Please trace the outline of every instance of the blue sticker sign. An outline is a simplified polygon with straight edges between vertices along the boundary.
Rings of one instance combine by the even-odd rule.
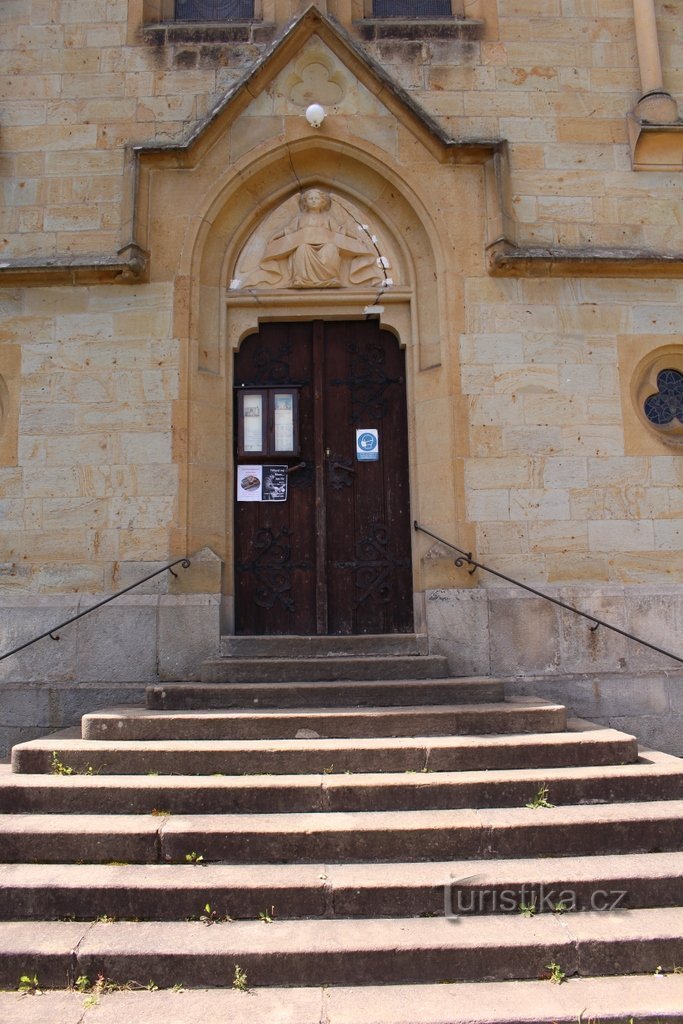
[[[371,428],[362,428],[356,430],[356,457],[357,461],[379,461],[379,445],[378,430]]]

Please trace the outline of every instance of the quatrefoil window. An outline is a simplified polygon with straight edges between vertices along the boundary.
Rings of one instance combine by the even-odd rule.
[[[671,368],[667,368],[660,371],[657,375],[657,392],[648,396],[645,400],[643,408],[647,418],[653,425],[661,427],[671,424],[677,419],[683,425],[683,373]]]

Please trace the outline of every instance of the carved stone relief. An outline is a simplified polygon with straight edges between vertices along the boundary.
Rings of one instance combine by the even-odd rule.
[[[284,203],[260,225],[239,256],[231,289],[323,289],[348,287],[383,288],[395,283],[390,276],[391,260],[384,252],[379,239],[349,202],[319,188],[308,188]]]
[[[324,53],[308,53],[299,63],[289,85],[288,95],[290,100],[294,105],[304,108],[314,101],[329,107],[338,105],[344,97],[346,91],[342,74],[339,70],[332,67],[332,62]]]

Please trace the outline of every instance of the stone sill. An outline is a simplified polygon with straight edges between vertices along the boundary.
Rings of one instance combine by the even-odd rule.
[[[477,20],[464,18],[442,17],[430,19],[419,18],[413,19],[391,18],[365,19],[354,22],[354,27],[364,41],[374,41],[386,39],[421,40],[426,38],[453,39],[473,41],[482,37],[484,30],[484,22]]]
[[[174,22],[144,25],[142,29],[142,38],[147,44],[160,47],[165,45],[188,44],[269,43],[274,39],[277,27],[274,23],[258,21],[232,21],[223,23]]]

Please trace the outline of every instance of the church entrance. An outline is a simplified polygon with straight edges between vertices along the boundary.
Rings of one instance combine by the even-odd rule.
[[[246,338],[235,358],[235,576],[236,632],[243,634],[362,634],[412,632],[413,618],[405,366],[405,355],[394,336],[373,320],[261,324],[259,332]]]

